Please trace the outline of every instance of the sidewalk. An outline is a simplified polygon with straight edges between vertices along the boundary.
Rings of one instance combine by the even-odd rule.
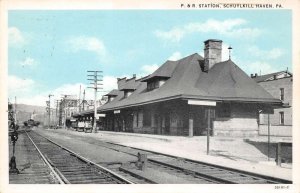
[[[206,153],[206,136],[196,136],[191,138],[180,136],[167,136],[118,132],[100,131],[97,133],[90,133],[78,132],[71,130],[57,129],[59,130],[38,129],[44,132],[50,134],[64,135],[70,137],[79,137],[85,140],[90,140],[95,139],[124,145],[167,154],[171,155],[195,160],[247,171],[259,174],[271,176],[289,180],[292,180],[292,164],[286,164],[281,167],[276,166],[275,161],[268,162],[267,156],[254,146],[246,142],[241,138],[215,137],[210,137],[210,151],[208,156]]]

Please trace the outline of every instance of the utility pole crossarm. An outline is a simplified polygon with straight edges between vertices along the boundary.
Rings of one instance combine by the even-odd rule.
[[[86,71],[89,72],[101,72],[102,73],[104,71]]]
[[[103,85],[102,82],[103,81],[102,78],[97,78],[99,77],[103,77],[101,73],[103,72],[101,71],[91,71],[89,70],[86,72],[90,73],[86,76],[88,76],[87,80],[92,82],[88,83],[90,84],[90,86],[86,88],[89,88],[94,89],[94,111],[93,128],[93,132],[95,133],[97,132],[96,127],[97,109],[97,93],[99,89],[101,89],[103,88],[98,86]]]

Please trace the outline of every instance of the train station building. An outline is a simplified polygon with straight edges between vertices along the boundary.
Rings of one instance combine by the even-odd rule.
[[[196,53],[188,56],[176,61],[167,61],[163,64],[153,73],[145,77],[138,79],[134,76],[128,79],[126,77],[118,79],[118,88],[106,94],[108,98],[107,103],[98,108],[98,113],[102,115],[101,122],[103,130],[169,135],[193,136],[196,135],[206,135],[209,127],[211,135],[236,136],[253,136],[258,135],[259,123],[259,112],[274,114],[274,108],[280,107],[283,102],[279,99],[275,98],[250,77],[242,70],[230,59],[226,61],[221,61],[222,55],[222,40],[210,39],[204,42],[204,58]]]

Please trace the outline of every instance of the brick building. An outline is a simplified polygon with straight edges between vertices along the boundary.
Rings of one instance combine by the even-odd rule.
[[[104,125],[105,130],[120,131],[174,135],[200,135],[205,134],[208,126],[208,111],[211,115],[212,134],[219,135],[236,135],[240,136],[249,135],[257,135],[258,131],[258,111],[264,109],[272,109],[271,105],[280,105],[282,101],[274,98],[249,77],[231,60],[221,62],[222,45],[222,41],[216,40],[205,40],[204,58],[197,54],[193,54],[177,61],[166,61],[162,66],[149,76],[139,79],[134,76],[129,79],[123,78],[118,80],[118,90],[114,90],[107,94],[109,101],[97,110],[105,114]]]
[[[167,61],[163,64],[153,73],[145,77],[138,79],[134,76],[130,79],[124,78],[118,79],[118,88],[105,95],[108,97],[107,103],[98,108],[98,112],[105,116],[102,121],[104,130],[171,135],[181,135],[185,136],[202,135],[206,134],[208,127],[212,129],[210,133],[214,135],[239,136],[252,136],[258,134],[258,112],[262,110],[269,113],[273,113],[274,106],[282,106],[281,100],[275,98],[260,86],[244,72],[231,60],[221,61],[222,45],[222,41],[210,39],[204,42],[204,58],[196,53],[188,56],[176,61]],[[89,116],[86,111],[82,116]]]
[[[282,71],[274,73],[258,76],[257,74],[251,75],[251,79],[252,78],[275,98],[279,99],[284,103],[283,108],[279,108],[274,110],[274,114],[270,115],[270,123],[272,126],[271,135],[288,136],[292,136],[292,104],[293,82],[293,76],[291,72],[285,71]],[[260,128],[260,134],[265,135],[267,134],[266,128],[268,123],[268,119],[267,115],[262,113],[259,120]]]

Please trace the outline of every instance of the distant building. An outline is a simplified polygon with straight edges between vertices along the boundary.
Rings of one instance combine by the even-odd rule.
[[[254,80],[267,91],[275,98],[280,99],[283,103],[283,108],[278,108],[274,110],[274,114],[270,115],[270,124],[272,125],[271,132],[272,135],[287,136],[292,136],[292,106],[293,84],[293,74],[287,71],[282,71],[278,72],[264,75],[251,74],[251,78]],[[260,126],[260,134],[265,135],[267,134],[266,127],[268,123],[268,116],[262,112],[260,116],[259,122]]]
[[[77,100],[75,96],[68,95],[65,95],[63,99],[60,101],[59,105],[58,114],[59,118],[58,121],[59,125],[70,125],[70,122],[72,114],[78,111],[78,98]]]
[[[81,104],[83,112],[85,110],[89,110],[94,108],[94,100],[86,100],[82,101],[82,104]],[[98,106],[98,101],[97,104]]]
[[[226,61],[221,61],[222,55],[222,41],[211,39],[204,42],[204,58],[196,53],[188,56],[176,61],[167,61],[163,64],[153,73],[137,80],[135,75],[131,78],[118,78],[118,87],[105,95],[108,99],[105,104],[98,108],[98,113],[102,115],[102,126],[103,130],[169,135],[180,135],[184,136],[205,135],[208,127],[212,129],[209,134],[214,135],[237,136],[254,136],[258,135],[258,123],[259,111],[262,110],[272,113],[273,108],[282,105],[282,101],[274,97],[254,81],[230,59]],[[92,112],[86,111],[76,115],[77,118],[82,119],[92,116]]]

